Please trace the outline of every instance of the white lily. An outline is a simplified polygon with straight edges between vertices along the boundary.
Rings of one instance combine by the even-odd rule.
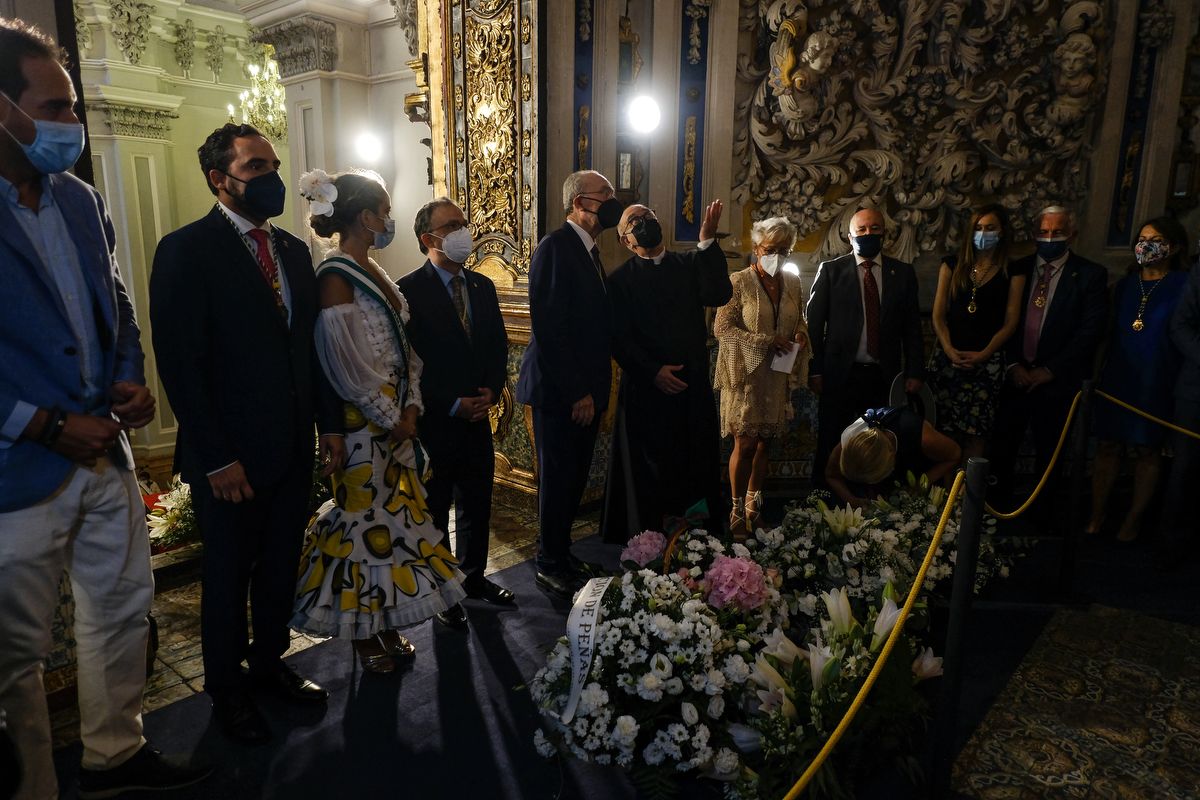
[[[912,662],[912,669],[915,679],[919,681],[943,675],[943,658],[934,656],[932,648],[926,646]]]
[[[780,663],[790,668],[797,657],[803,658],[807,655],[806,651],[798,646],[787,637],[778,626],[773,632],[764,639],[765,646],[762,652],[763,654],[773,656],[778,659]]]
[[[819,640],[808,648],[808,657],[811,678],[814,690],[820,690],[824,684],[825,670],[826,664],[834,657],[830,647],[821,645]]]
[[[826,508],[821,509],[822,515],[832,532],[839,536],[844,536],[851,527],[861,527],[865,520],[861,510],[848,505],[844,507]]]
[[[770,714],[777,710],[781,710],[787,719],[794,721],[797,717],[797,710],[782,688],[777,688],[767,691],[758,689],[756,693],[760,701],[759,710],[766,714]]]
[[[759,653],[749,677],[753,682],[767,690],[786,689],[788,685],[781,675],[769,663],[763,653]]]
[[[821,596],[829,613],[835,632],[846,634],[856,622],[853,616],[846,587],[842,587],[822,594]]]
[[[900,610],[894,601],[886,598],[876,618],[873,630],[873,635],[870,647],[871,652],[875,652],[882,646],[892,630],[899,616]]]

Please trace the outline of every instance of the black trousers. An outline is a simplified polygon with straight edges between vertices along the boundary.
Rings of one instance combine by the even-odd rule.
[[[571,421],[570,409],[533,408],[533,420],[538,472],[539,538],[536,564],[540,571],[561,573],[569,569],[570,533],[588,479],[601,417],[600,411],[589,426],[581,426]]]
[[[202,570],[201,635],[206,690],[214,694],[242,687],[241,662],[245,659],[253,673],[273,670],[290,645],[289,623],[293,610],[302,541],[311,512],[312,460],[307,456],[293,464],[276,485],[253,486],[254,499],[237,504],[215,499],[206,478],[191,484],[194,506],[203,539]],[[253,621],[253,642],[248,635],[247,596]]]
[[[1035,450],[1035,482],[1040,479],[1050,461],[1074,396],[1079,387],[1075,384],[1063,385],[1053,381],[1027,392],[1006,381],[1001,395],[989,450],[989,455],[996,480],[996,500],[999,510],[1006,512],[1025,500],[1025,496],[1015,497],[1015,462],[1026,433],[1031,428]],[[1061,471],[1057,469],[1049,478],[1038,500],[1030,510],[1034,523],[1043,526],[1050,524]],[[1059,466],[1069,454],[1065,449],[1059,460]]]
[[[1195,515],[1191,505],[1191,495],[1200,483],[1200,441],[1173,431],[1170,440],[1174,454],[1167,483],[1162,526],[1164,542],[1172,547],[1182,548],[1197,540],[1197,527]],[[1176,397],[1173,423],[1189,430],[1200,432],[1200,398],[1190,398]]]
[[[490,424],[487,420],[472,422],[452,417],[423,419],[421,423],[421,440],[430,455],[432,475],[426,485],[427,500],[434,523],[443,532],[448,531],[450,506],[453,502],[455,512],[457,555],[460,568],[470,581],[482,579],[487,562],[494,473],[494,454]]]
[[[812,483],[815,488],[829,489],[825,479],[825,469],[830,455],[839,442],[841,433],[867,409],[886,405],[890,384],[881,367],[875,364],[854,364],[843,386],[835,388],[826,388],[818,398],[818,428],[817,445],[813,466]]]

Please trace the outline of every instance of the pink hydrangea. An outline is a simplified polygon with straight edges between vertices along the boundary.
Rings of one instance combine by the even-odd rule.
[[[718,555],[704,577],[703,584],[707,593],[707,601],[713,607],[719,609],[731,604],[737,609],[744,612],[758,608],[763,605],[767,597],[767,588],[766,577],[761,566],[750,559]]]
[[[621,562],[631,561],[642,567],[661,557],[666,550],[667,540],[663,533],[655,531],[647,530],[630,539],[620,556]]]

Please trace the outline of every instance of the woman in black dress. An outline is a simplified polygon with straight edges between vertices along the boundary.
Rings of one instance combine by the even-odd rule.
[[[982,454],[994,419],[1005,370],[1003,346],[1017,329],[1026,275],[1014,273],[1009,257],[1011,230],[1006,210],[998,204],[987,204],[973,211],[957,256],[946,255],[941,266],[931,322],[940,345],[933,352],[929,367],[929,380],[936,404],[938,427],[961,444],[963,458]]]

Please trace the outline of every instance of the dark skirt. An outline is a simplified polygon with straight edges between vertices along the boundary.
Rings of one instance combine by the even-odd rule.
[[[961,369],[953,366],[941,348],[937,347],[930,358],[929,379],[937,410],[937,428],[948,435],[986,437],[991,432],[1005,372],[1003,352],[995,352],[983,366],[970,369]]]

